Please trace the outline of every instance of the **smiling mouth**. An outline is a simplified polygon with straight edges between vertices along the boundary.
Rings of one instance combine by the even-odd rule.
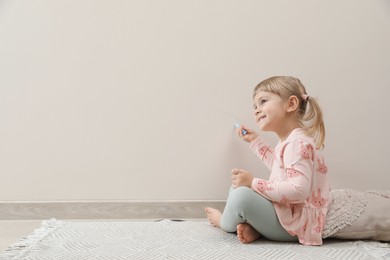
[[[263,120],[266,116],[264,115],[260,117],[259,117],[257,121],[257,123],[258,123]]]

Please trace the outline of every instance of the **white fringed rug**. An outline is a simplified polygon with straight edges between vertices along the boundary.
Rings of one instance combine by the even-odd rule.
[[[176,221],[166,220],[155,222],[150,221],[136,222],[129,221],[113,222],[64,222],[53,219],[42,222],[42,227],[34,231],[34,233],[8,248],[4,254],[0,255],[0,259],[37,260],[110,260],[145,259],[149,260],[158,259],[198,260],[207,259],[294,259],[304,260],[321,259],[390,259],[390,244],[371,241],[348,241],[328,240],[321,246],[304,246],[297,243],[278,243],[261,239],[251,244],[241,244],[234,234],[229,234],[211,226],[207,221]]]

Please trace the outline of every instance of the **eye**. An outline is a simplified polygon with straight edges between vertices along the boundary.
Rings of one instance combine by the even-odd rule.
[[[262,105],[266,103],[268,101],[265,99],[261,99],[259,102],[260,105]]]
[[[268,98],[266,97],[262,97],[260,98],[254,102],[254,109],[256,109],[263,106],[267,101],[268,103]]]

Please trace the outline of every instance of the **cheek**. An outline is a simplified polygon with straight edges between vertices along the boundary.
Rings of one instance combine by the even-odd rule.
[[[275,110],[270,111],[270,115],[275,119],[283,118],[285,114],[284,114],[282,110],[275,109]]]

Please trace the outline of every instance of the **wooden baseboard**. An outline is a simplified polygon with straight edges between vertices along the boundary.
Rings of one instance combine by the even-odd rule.
[[[52,218],[63,219],[167,219],[198,219],[205,218],[204,207],[213,207],[222,211],[225,205],[226,201],[134,201],[63,201],[59,202],[55,201],[43,202],[0,202],[0,220],[39,220]]]

